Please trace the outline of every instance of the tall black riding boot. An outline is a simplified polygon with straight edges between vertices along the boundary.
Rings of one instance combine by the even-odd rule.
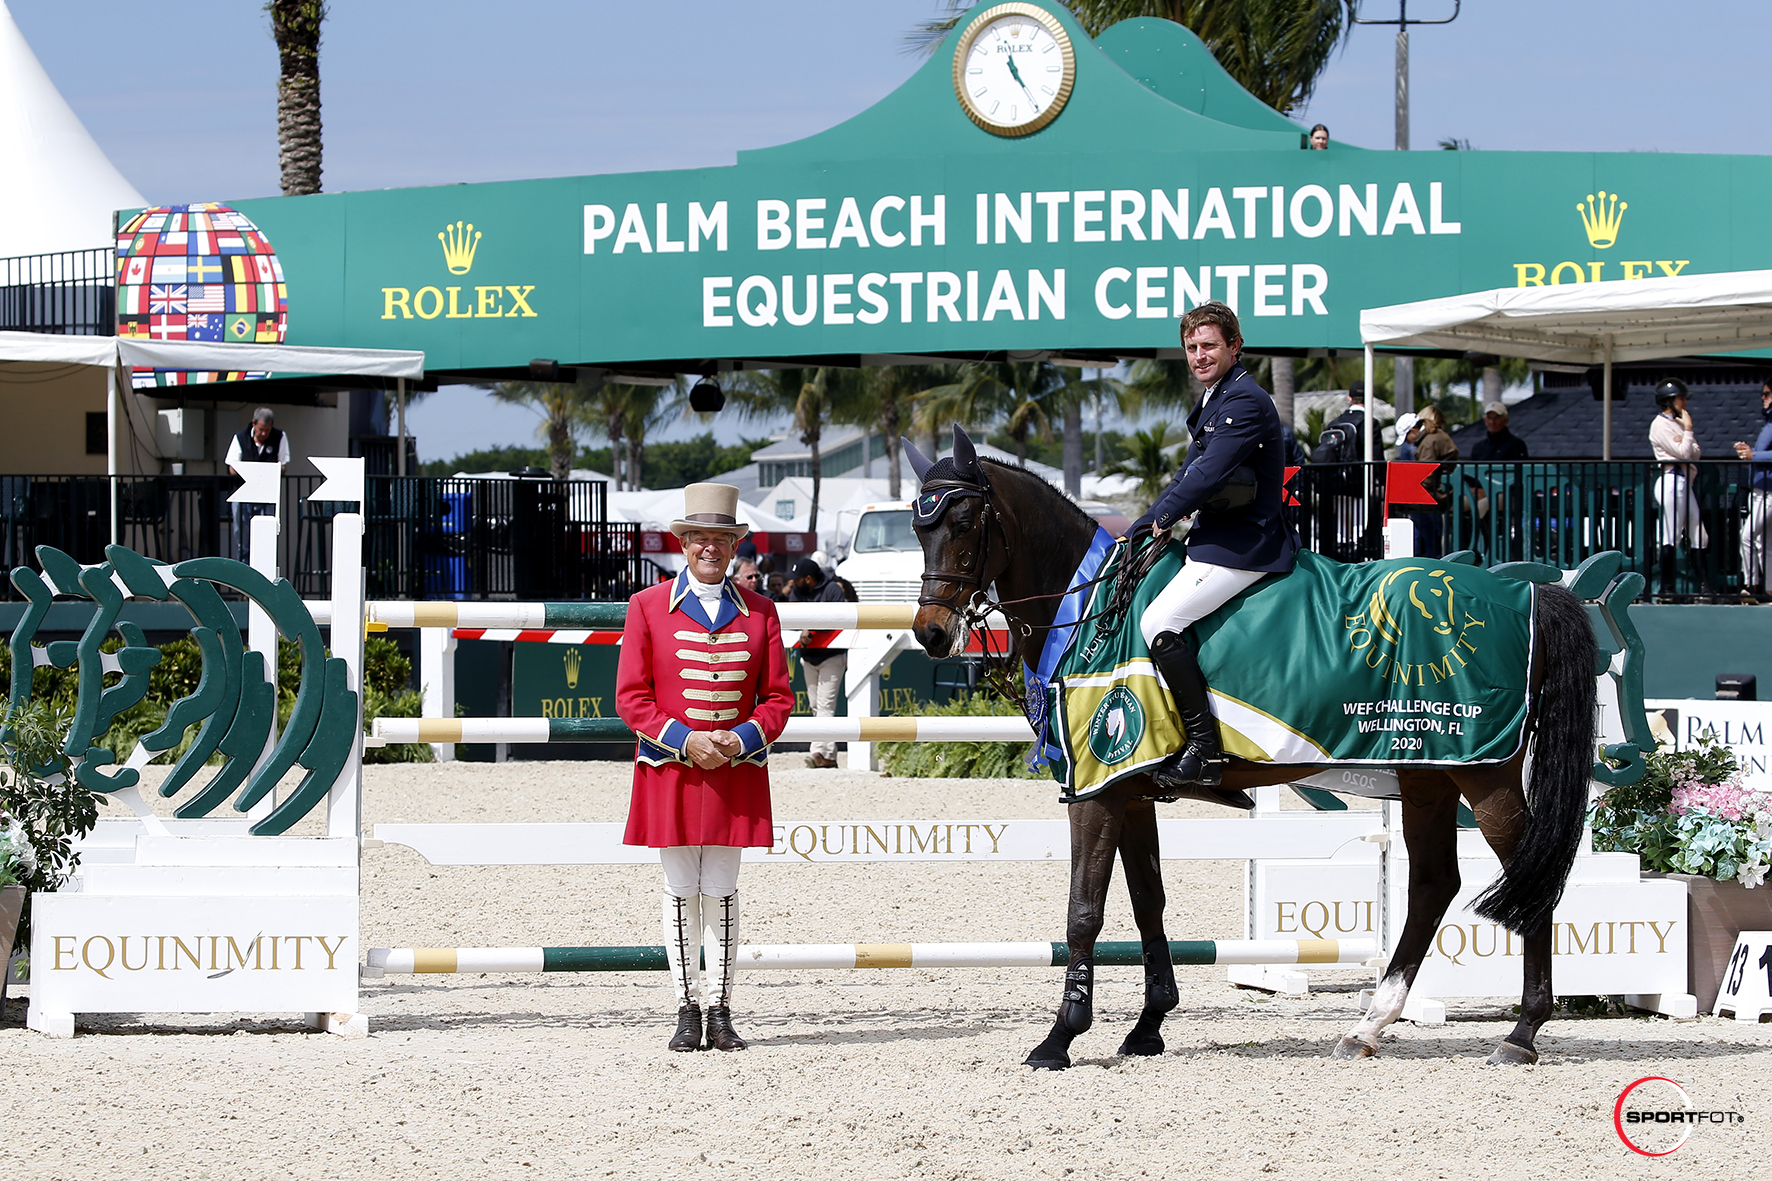
[[[1672,545],[1662,545],[1660,551],[1661,596],[1670,597],[1677,593],[1676,580],[1677,576],[1676,555],[1676,547]]]
[[[1687,552],[1688,571],[1696,585],[1698,594],[1708,596],[1713,593],[1709,581],[1706,560],[1706,553],[1704,549],[1688,547]]]
[[[1152,659],[1167,684],[1186,733],[1183,748],[1158,765],[1152,776],[1159,788],[1170,789],[1193,784],[1216,786],[1222,782],[1225,762],[1216,720],[1210,710],[1208,688],[1194,653],[1180,633],[1168,631],[1159,634],[1150,646]]]

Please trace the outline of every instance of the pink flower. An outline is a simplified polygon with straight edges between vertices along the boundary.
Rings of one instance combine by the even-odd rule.
[[[1746,791],[1736,779],[1724,784],[1699,784],[1691,786],[1678,786],[1673,789],[1669,812],[1677,817],[1700,807],[1712,815],[1732,821],[1741,820],[1752,805],[1757,793]]]

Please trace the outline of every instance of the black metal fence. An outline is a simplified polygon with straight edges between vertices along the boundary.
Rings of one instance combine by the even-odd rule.
[[[1391,515],[1414,519],[1417,553],[1428,557],[1465,549],[1477,551],[1485,564],[1534,560],[1569,570],[1594,553],[1617,549],[1626,555],[1627,567],[1645,575],[1649,595],[1670,601],[1704,601],[1765,595],[1772,494],[1753,496],[1753,469],[1759,466],[1772,486],[1772,467],[1730,460],[1683,465],[1678,473],[1659,463],[1580,461],[1508,463],[1465,461],[1442,465],[1433,482],[1439,492],[1436,505],[1391,506]],[[1291,481],[1288,513],[1306,547],[1347,562],[1382,557],[1386,464],[1307,465]]]
[[[367,483],[365,563],[370,597],[393,599],[621,600],[652,583],[658,571],[640,555],[637,525],[608,522],[605,485],[595,482],[369,476]],[[205,555],[241,556],[237,537],[246,524],[227,499],[239,482],[227,476],[116,477],[118,540],[140,553],[169,562]],[[100,561],[111,536],[112,482],[104,476],[0,476],[0,559],[7,567],[36,564],[35,546],[52,545],[89,564]],[[290,477],[284,481],[278,567],[306,599],[330,595],[331,517],[354,507],[347,502],[308,502],[320,478]]]
[[[115,335],[115,266],[113,250],[103,248],[47,254],[0,258],[0,330],[104,336]]]
[[[1392,506],[1391,514],[1416,521],[1416,553],[1426,557],[1470,548],[1488,564],[1530,560],[1570,569],[1600,550],[1620,549],[1657,598],[1681,601],[1735,598],[1764,591],[1772,493],[1753,494],[1753,464],[1705,460],[1680,477],[1648,462],[1456,463],[1442,466],[1436,479],[1441,494],[1433,506]],[[392,599],[622,600],[654,581],[659,571],[641,555],[637,525],[607,522],[606,484],[572,481],[371,476],[367,479],[366,564],[370,596]],[[237,556],[237,520],[227,499],[237,482],[226,476],[117,477],[115,491],[119,539],[134,550],[168,562],[209,554]],[[112,483],[104,476],[0,476],[0,559],[6,566],[35,565],[34,547],[48,543],[88,563],[100,561],[111,535]],[[1307,465],[1290,482],[1287,513],[1306,547],[1345,562],[1382,557],[1386,464]],[[350,505],[307,501],[319,477],[285,479],[278,564],[305,598],[330,594],[331,518]]]

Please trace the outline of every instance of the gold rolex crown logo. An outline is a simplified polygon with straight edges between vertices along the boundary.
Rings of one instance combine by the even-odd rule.
[[[458,221],[438,234],[438,239],[442,243],[447,267],[452,274],[467,274],[471,269],[479,240],[483,235],[475,230],[474,225]]]
[[[582,659],[582,654],[578,648],[574,647],[566,651],[563,658],[564,668],[568,689],[576,689],[578,684]]]
[[[1615,243],[1623,214],[1628,208],[1628,203],[1621,203],[1616,193],[1609,194],[1602,190],[1596,196],[1590,193],[1585,204],[1578,202],[1576,208],[1580,216],[1589,241],[1593,247],[1601,249],[1609,248]]]

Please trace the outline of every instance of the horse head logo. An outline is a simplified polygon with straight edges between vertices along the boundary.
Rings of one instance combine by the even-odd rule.
[[[1457,628],[1455,576],[1449,568],[1406,565],[1386,575],[1370,597],[1370,617],[1383,638],[1393,643],[1400,639],[1406,625],[1429,626],[1439,636],[1452,636]]]

